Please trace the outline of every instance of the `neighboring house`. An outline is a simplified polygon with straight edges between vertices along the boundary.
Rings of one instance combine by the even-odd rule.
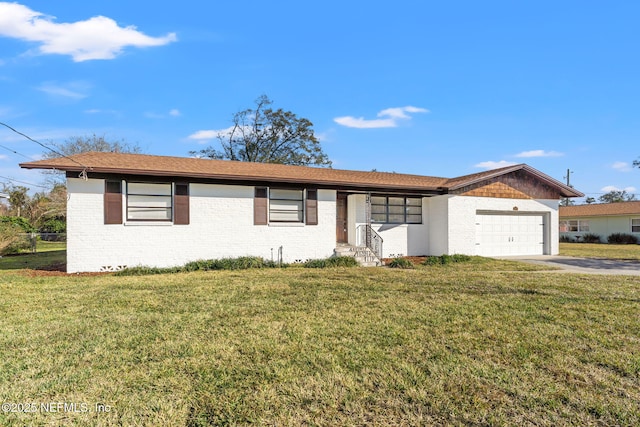
[[[559,212],[560,219],[559,224],[560,237],[565,236],[573,240],[579,240],[586,233],[599,235],[602,242],[606,242],[609,235],[616,233],[632,234],[640,239],[640,201],[632,201],[630,202],[624,202],[601,204],[594,204],[560,207]]]
[[[527,165],[522,164],[451,179],[405,174],[341,170],[322,168],[133,154],[92,152],[61,158],[23,163],[20,167],[32,169],[55,169],[66,172],[68,193],[67,219],[68,223],[67,272],[116,270],[128,266],[177,266],[193,260],[250,255],[292,262],[329,257],[339,248],[367,247],[373,258],[407,255],[465,254],[490,256],[506,255],[558,254],[558,205],[561,198],[583,196],[579,192]]]

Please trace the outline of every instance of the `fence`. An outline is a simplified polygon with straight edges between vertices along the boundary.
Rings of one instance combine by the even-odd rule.
[[[32,233],[27,233],[21,234],[22,240],[14,244],[17,250],[30,250],[32,254],[37,252],[38,241],[47,242],[66,242],[66,233],[39,233],[36,232]]]

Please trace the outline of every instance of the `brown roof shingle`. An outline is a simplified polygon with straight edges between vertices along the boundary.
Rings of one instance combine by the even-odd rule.
[[[95,173],[182,177],[239,181],[293,183],[299,183],[340,187],[357,188],[365,190],[385,190],[410,191],[430,193],[445,193],[449,190],[520,169],[524,169],[549,182],[564,196],[581,196],[582,194],[524,164],[483,172],[456,178],[449,178],[382,172],[370,172],[264,163],[257,163],[137,154],[101,152],[90,152],[72,156],[22,163],[21,167],[31,169],[57,169],[63,171],[81,171],[86,170],[88,174]]]
[[[603,216],[630,215],[640,215],[640,201],[632,201],[630,202],[609,203],[603,204],[593,204],[570,206],[560,206],[559,213],[560,218]]]
[[[410,189],[415,190],[436,191],[442,187],[448,178],[380,172],[369,172],[264,163],[259,163],[136,154],[101,152],[89,152],[65,158],[57,158],[24,163],[19,165],[24,168],[43,169],[57,169],[63,171],[80,171],[85,170],[89,173],[107,173],[221,179],[244,181],[269,181],[316,184]]]

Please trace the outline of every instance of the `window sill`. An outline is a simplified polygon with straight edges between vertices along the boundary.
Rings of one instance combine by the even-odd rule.
[[[170,221],[130,221],[123,224],[126,226],[172,226],[174,222]]]
[[[303,227],[306,225],[303,223],[298,223],[276,222],[272,222],[268,224],[271,227]]]
[[[374,226],[417,226],[424,225],[424,223],[390,223],[376,222],[372,222],[371,224],[372,228]]]

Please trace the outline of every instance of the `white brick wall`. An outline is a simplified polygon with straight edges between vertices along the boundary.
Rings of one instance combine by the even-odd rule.
[[[545,213],[549,220],[545,226],[546,254],[558,254],[558,200],[532,200],[443,195],[423,198],[423,224],[372,224],[373,229],[384,239],[383,248],[383,257],[402,255],[427,255],[460,254],[476,255],[476,211],[496,211],[513,212],[513,208],[517,207],[519,212],[536,212]],[[365,212],[365,194],[355,194],[348,197],[348,210],[349,238],[351,245],[356,243],[356,227],[366,223]]]
[[[190,184],[190,225],[175,225],[168,223],[128,223],[117,225],[105,225],[103,207],[104,181],[99,179],[84,180],[69,178],[67,271],[72,272],[95,271],[126,266],[177,266],[193,260],[252,255],[269,259],[277,257],[278,249],[282,245],[284,262],[292,262],[331,256],[336,245],[336,190],[318,190],[318,226],[309,226],[300,224],[253,226],[253,209],[254,187],[233,185]],[[558,200],[523,200],[444,195],[423,199],[423,224],[374,225],[374,229],[384,238],[384,256],[407,255],[475,254],[476,212],[482,210],[513,212],[515,206],[519,212],[542,212],[547,214],[545,254],[558,254]],[[355,244],[357,226],[365,223],[365,194],[355,194],[348,197],[348,222],[350,243]]]
[[[270,259],[277,256],[278,248],[283,246],[283,260],[287,262],[332,256],[335,245],[335,232],[336,192],[332,190],[318,190],[318,226],[309,226],[300,224],[257,226],[253,225],[253,205],[254,187],[245,186],[190,184],[190,225],[174,225],[167,223],[128,223],[120,225],[105,225],[103,209],[104,180],[95,179],[85,180],[69,178],[68,183],[69,196],[68,209],[68,272],[97,271],[107,268],[118,268],[122,266],[177,266],[193,260],[252,255]]]
[[[449,253],[448,249],[449,245],[448,237],[449,231],[449,206],[448,204],[449,196],[437,196],[426,199],[426,206],[427,204],[426,214],[428,218],[429,242],[427,255],[440,255]]]
[[[427,213],[427,198],[423,198],[423,224],[372,224],[372,228],[383,238],[383,257],[399,256],[401,255],[405,256],[409,255],[418,256],[427,254],[429,245],[428,238],[428,224],[430,219]],[[359,225],[366,224],[366,213],[365,209],[366,197],[363,193],[355,195],[350,195],[348,199],[349,217],[349,239],[351,244],[355,244],[356,235],[355,231]]]
[[[448,237],[446,251],[443,251],[444,247],[440,246],[441,253],[435,252],[432,244],[432,255],[449,254],[461,254],[476,255],[476,211],[498,211],[514,213],[516,207],[518,213],[534,212],[546,214],[548,220],[545,225],[545,254],[554,255],[558,253],[558,200],[506,199],[481,197],[457,196],[445,195],[434,199],[446,198],[448,217],[447,231]],[[437,203],[441,203],[441,200],[433,200]]]

